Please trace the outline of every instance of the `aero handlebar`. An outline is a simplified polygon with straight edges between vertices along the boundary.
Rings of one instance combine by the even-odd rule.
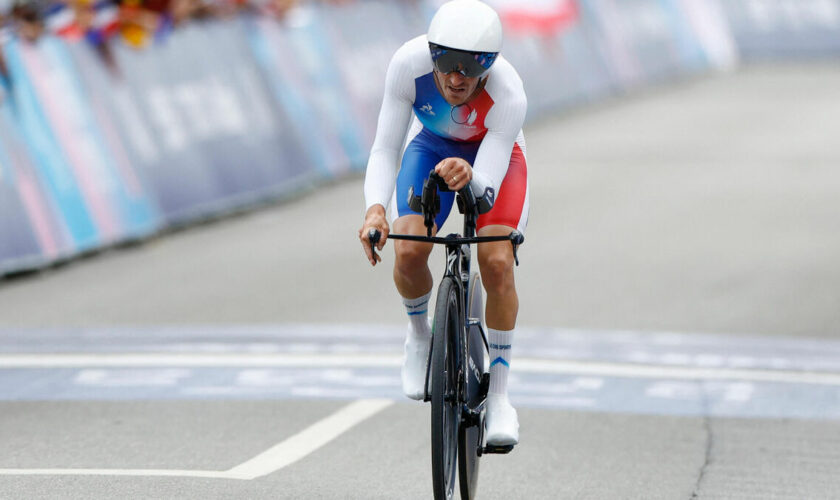
[[[513,230],[508,236],[464,237],[456,234],[445,237],[438,237],[415,235],[391,234],[388,238],[439,244],[475,244],[487,242],[506,241],[511,241],[516,266],[519,262],[517,254],[518,247],[524,242],[524,237],[520,232]],[[381,232],[375,229],[371,229],[368,235],[368,239],[371,246],[372,255],[376,255],[376,249],[375,245],[381,240]]]

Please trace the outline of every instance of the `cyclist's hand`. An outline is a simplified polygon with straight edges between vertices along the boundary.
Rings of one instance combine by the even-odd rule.
[[[371,229],[378,230],[381,234],[380,241],[376,244],[376,248],[381,251],[383,249],[389,233],[389,227],[385,213],[385,208],[381,205],[377,204],[370,207],[366,214],[364,223],[358,235],[366,255],[371,264],[375,266],[377,262],[381,262],[381,257],[372,250],[368,236]]]
[[[471,181],[472,177],[472,167],[468,162],[460,158],[446,158],[436,165],[435,169],[436,173],[442,177],[447,184],[450,190],[455,191],[459,191]]]

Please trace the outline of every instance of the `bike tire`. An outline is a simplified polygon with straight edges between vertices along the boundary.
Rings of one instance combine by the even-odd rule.
[[[439,287],[435,312],[435,324],[431,355],[431,428],[433,487],[435,500],[447,500],[453,498],[457,468],[458,432],[460,420],[460,404],[457,392],[457,348],[460,325],[459,308],[459,289],[453,278],[444,278]]]
[[[459,483],[461,500],[473,500],[476,495],[479,471],[479,449],[482,445],[483,411],[478,422],[468,426],[463,425],[459,428],[458,451]],[[486,348],[479,326],[471,326],[467,334],[467,346],[466,355],[474,361],[472,366],[469,362],[465,378],[467,403],[468,408],[474,408],[480,405],[486,395],[481,393],[481,375],[485,370],[486,356]],[[469,304],[467,317],[479,320],[483,325],[483,290],[479,274],[473,274],[469,283]],[[477,368],[477,376],[473,369]]]

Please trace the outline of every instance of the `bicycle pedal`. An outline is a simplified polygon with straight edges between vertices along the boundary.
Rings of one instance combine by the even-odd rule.
[[[479,449],[478,457],[484,454],[508,454],[513,450],[515,445],[504,445],[500,446],[492,445],[488,445]]]

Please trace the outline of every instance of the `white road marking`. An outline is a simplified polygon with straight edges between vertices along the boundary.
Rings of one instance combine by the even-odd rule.
[[[689,380],[732,380],[840,386],[840,373],[784,370],[738,369],[665,366],[621,363],[565,361],[558,361],[525,359],[521,361],[514,360],[515,365],[514,370],[533,373],[566,374],[635,378],[674,379]]]
[[[351,355],[335,354],[304,355],[282,354],[270,355],[260,354],[30,354],[0,355],[0,369],[21,368],[96,368],[119,367],[142,368],[207,368],[230,367],[318,368],[394,368],[401,366],[402,356],[379,354],[355,354]],[[630,378],[644,378],[694,380],[734,380],[840,386],[840,373],[835,372],[699,367],[649,364],[559,360],[522,358],[514,360],[516,372],[570,375],[604,376]]]
[[[0,469],[0,476],[21,475],[59,475],[82,476],[128,476],[151,477],[187,477],[221,479],[249,479],[242,477],[236,477],[225,471],[215,471],[160,469]]]
[[[368,399],[355,401],[249,460],[226,471],[147,469],[0,469],[0,475],[75,475],[166,477],[189,477],[202,478],[252,480],[275,472],[294,463],[317,450],[358,424],[393,404],[393,400],[377,399]]]
[[[309,367],[401,367],[402,356],[371,354],[336,355],[326,354],[313,355],[283,354],[150,354],[143,353],[135,354],[27,354],[0,355],[0,369],[11,368],[41,368],[45,369],[64,368],[82,368],[95,367],[99,368],[118,367],[148,368],[155,367],[192,368],[240,367],[288,367],[292,368]]]
[[[228,473],[252,479],[264,476],[274,472],[295,462],[326,444],[356,425],[394,403],[392,400],[377,399],[379,400],[361,400],[353,403],[271,448],[248,461],[230,469]]]

